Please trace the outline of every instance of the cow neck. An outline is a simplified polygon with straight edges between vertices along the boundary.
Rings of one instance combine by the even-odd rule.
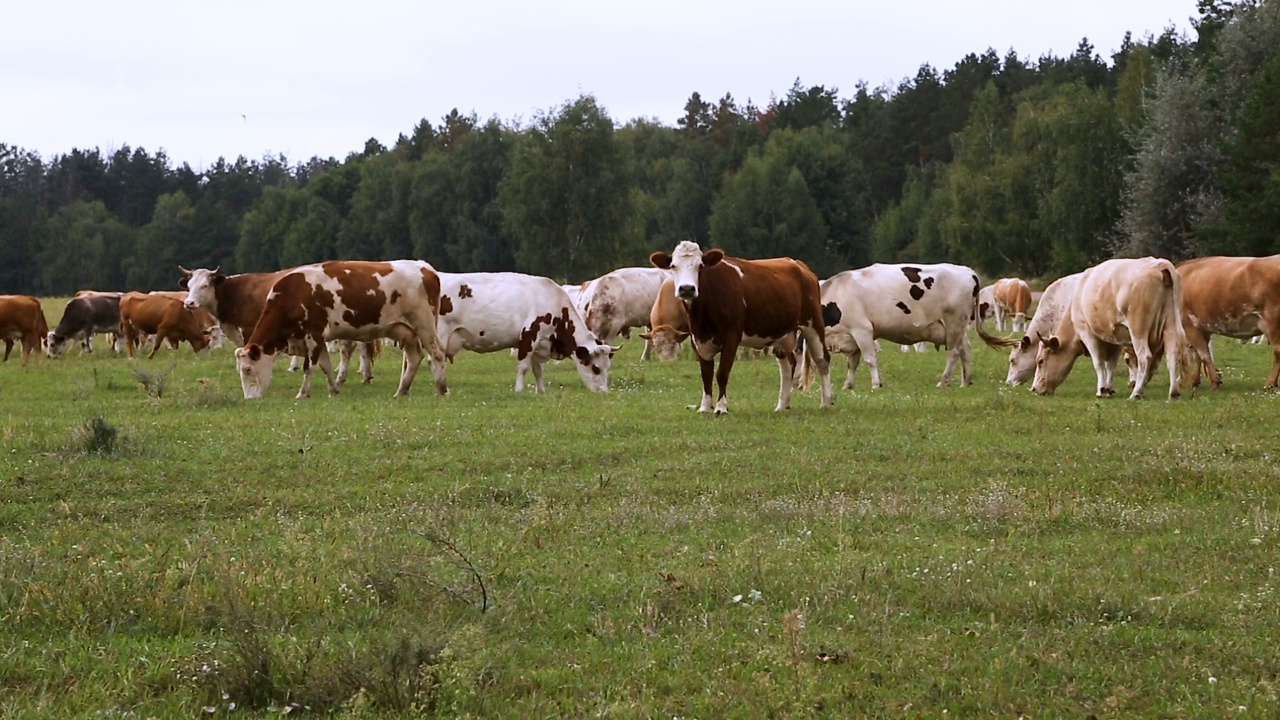
[[[265,305],[266,292],[261,299],[252,298],[250,294],[261,275],[245,273],[226,277],[222,283],[214,285],[214,291],[216,307],[212,313],[217,320],[239,327],[243,337],[248,337],[253,331]]]
[[[288,341],[288,333],[284,332],[284,324],[281,312],[269,313],[265,307],[263,313],[254,327],[251,335],[246,341],[246,346],[257,343],[265,353],[274,354],[286,349]]]

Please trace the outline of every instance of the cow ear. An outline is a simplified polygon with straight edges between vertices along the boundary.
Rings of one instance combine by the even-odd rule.
[[[672,259],[670,255],[662,251],[658,251],[650,254],[650,262],[656,267],[662,269],[668,269],[671,267]]]
[[[1019,342],[1020,348],[1024,351],[1029,349],[1031,345],[1031,337],[1024,335]]]
[[[690,333],[688,332],[678,331],[676,334],[676,343],[682,342],[689,337]]]
[[[652,340],[653,336],[652,332],[643,332],[639,334],[639,338],[646,340]]]
[[[184,289],[188,289],[188,276],[182,276],[178,281],[178,286]]]
[[[1060,339],[1056,336],[1051,336],[1048,340],[1044,341],[1047,346],[1050,350],[1055,352],[1060,349]]]
[[[225,276],[220,273],[215,273],[213,280],[213,284],[216,286],[222,284],[226,280],[226,276]]]
[[[719,263],[724,258],[724,254],[723,250],[717,249],[712,249],[703,253],[703,265],[706,267],[711,267]]]
[[[610,350],[609,354],[611,359],[615,355],[617,351],[621,349],[621,346],[609,346]]]
[[[257,343],[253,343],[246,348],[249,359],[255,362],[259,360],[262,356],[262,348]]]

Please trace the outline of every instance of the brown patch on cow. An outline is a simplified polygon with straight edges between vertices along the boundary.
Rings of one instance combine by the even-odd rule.
[[[445,294],[440,297],[439,316],[444,317],[453,311],[454,307],[451,298]]]
[[[554,332],[551,339],[552,355],[558,357],[567,357],[574,354],[580,363],[585,365],[589,363],[589,352],[585,357],[582,353],[584,349],[578,346],[575,337],[576,326],[570,317],[568,307],[563,307],[560,316],[555,318],[553,322]]]
[[[912,284],[909,290],[909,293],[913,300],[919,301],[925,295],[925,290],[918,285]]]
[[[389,298],[389,304],[395,305],[397,301],[400,296],[400,292],[397,290],[393,290],[393,291]]]
[[[921,269],[916,267],[906,266],[901,269],[908,281],[912,283],[918,283],[921,279]]]
[[[342,315],[343,320],[355,328],[378,324],[384,307],[388,304],[386,295],[379,285],[377,274],[390,274],[391,268],[390,264],[375,264],[375,268],[379,266],[386,267],[387,273],[367,273],[354,271],[344,263],[326,263],[324,267],[325,273],[336,280],[340,287],[337,296],[346,307]],[[322,306],[329,308],[333,307],[332,298],[327,305],[321,298],[321,294],[328,292],[318,287],[313,292]]]
[[[519,360],[522,360],[530,354],[539,334],[539,326],[551,323],[553,318],[550,312],[546,314],[536,317],[528,327],[521,331],[520,337],[517,347],[517,356]]]
[[[931,276],[926,276],[928,277],[924,277],[923,282],[925,289],[932,289],[935,282],[935,278]]]
[[[910,309],[903,301],[899,301],[896,305],[901,311],[908,315],[912,313]]]
[[[473,292],[469,285],[462,284],[459,289],[458,296],[459,294],[459,299],[464,299],[469,298],[473,296]]]

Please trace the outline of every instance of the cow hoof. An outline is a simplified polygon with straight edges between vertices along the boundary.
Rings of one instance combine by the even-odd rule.
[[[362,384],[366,385],[370,385],[372,382],[373,377],[368,377],[364,379]]]

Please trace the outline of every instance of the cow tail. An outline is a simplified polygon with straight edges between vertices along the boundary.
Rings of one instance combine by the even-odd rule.
[[[997,349],[1011,348],[1019,342],[1010,337],[993,336],[987,333],[983,326],[979,302],[975,293],[971,320],[974,328],[979,336],[987,346]]]
[[[812,364],[809,359],[809,355],[806,349],[807,342],[803,333],[797,331],[797,336],[796,351],[798,354],[797,362],[800,364],[798,386],[800,390],[805,391],[812,385]]]

